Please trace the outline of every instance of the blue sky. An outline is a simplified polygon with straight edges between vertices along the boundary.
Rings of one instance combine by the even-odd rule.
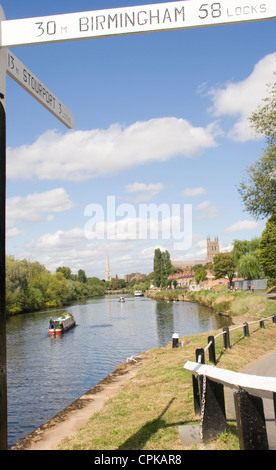
[[[275,70],[275,20],[249,23],[113,37],[21,47],[10,49],[74,114],[76,128],[68,130],[8,76],[6,93],[7,127],[7,236],[6,251],[19,259],[37,260],[53,273],[58,266],[69,266],[74,273],[83,268],[88,275],[104,278],[108,251],[112,276],[136,272],[148,273],[152,271],[154,248],[168,249],[173,260],[205,259],[206,255],[206,238],[218,236],[221,251],[230,250],[234,239],[250,239],[260,236],[266,221],[256,221],[244,210],[237,188],[244,176],[246,168],[260,156],[265,146],[265,140],[254,135],[248,125],[248,118],[267,95],[266,83],[272,83]],[[119,1],[115,0],[67,0],[40,2],[32,0],[1,0],[7,20],[156,3],[134,0]],[[173,207],[180,211],[174,220],[181,235],[192,219],[192,238],[179,249],[174,232],[169,236],[172,227]],[[183,215],[184,206],[192,209],[192,218]],[[146,218],[141,217],[145,208],[151,208]],[[145,222],[154,230],[145,232]],[[109,236],[116,228],[116,240]],[[159,220],[159,233],[154,231]]]

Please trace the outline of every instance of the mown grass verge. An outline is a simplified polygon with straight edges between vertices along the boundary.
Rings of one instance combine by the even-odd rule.
[[[171,343],[167,347],[150,350],[141,354],[143,363],[135,375],[114,398],[108,400],[102,410],[91,417],[84,428],[63,442],[60,448],[66,450],[185,450],[181,443],[178,429],[178,425],[199,424],[199,418],[194,415],[193,404],[192,379],[190,373],[185,370],[183,366],[187,360],[195,360],[195,348],[206,346],[209,334],[216,335],[220,330],[188,336],[180,339],[184,341],[184,348],[172,348]],[[222,335],[216,340],[217,367],[238,371],[242,369],[250,362],[255,360],[270,351],[276,349],[276,325],[269,321],[265,323],[265,329],[260,329],[257,323],[250,327],[250,338],[243,338],[243,329],[236,330],[231,333],[231,349],[224,351]],[[229,420],[227,432],[221,435],[211,443],[214,450],[239,449],[235,424]],[[267,308],[276,314],[276,303],[270,305],[271,301],[267,301]],[[198,449],[199,445],[194,445],[190,449]],[[249,319],[244,315],[244,322]]]
[[[202,304],[211,308],[218,313],[225,313],[232,317],[248,315],[252,317],[267,316],[275,314],[275,302],[272,301],[262,296],[251,292],[243,291],[232,292],[227,290],[221,291],[222,292],[203,290],[205,291],[192,292],[186,293],[186,299],[195,302]]]

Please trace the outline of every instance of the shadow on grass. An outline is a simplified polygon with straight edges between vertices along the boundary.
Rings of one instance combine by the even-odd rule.
[[[143,449],[147,441],[156,433],[161,429],[169,427],[177,426],[185,423],[184,422],[178,423],[167,424],[163,417],[175,399],[176,398],[172,398],[159,416],[155,419],[147,422],[139,431],[134,434],[121,445],[118,448],[118,450],[139,450]]]

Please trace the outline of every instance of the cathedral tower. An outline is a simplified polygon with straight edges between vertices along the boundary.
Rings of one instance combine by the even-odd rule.
[[[207,256],[208,262],[212,262],[213,264],[214,255],[215,257],[218,253],[219,255],[219,246],[218,237],[215,237],[214,241],[211,241],[209,236],[208,238],[207,236]]]

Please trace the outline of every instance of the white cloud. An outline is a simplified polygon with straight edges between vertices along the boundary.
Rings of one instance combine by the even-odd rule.
[[[198,220],[203,219],[210,219],[217,218],[220,214],[219,210],[216,207],[211,205],[210,201],[206,200],[197,205],[195,208],[196,212],[197,211],[201,213],[196,217]]]
[[[206,239],[202,239],[195,243],[195,248],[198,248],[205,249],[206,252],[207,248],[207,243]]]
[[[31,260],[37,260],[43,264],[49,269],[54,272],[58,266],[68,266],[74,272],[76,272],[87,264],[88,265],[93,262],[93,258],[98,257],[98,248],[95,243],[94,246],[88,243],[84,235],[84,230],[78,227],[72,229],[67,231],[59,230],[54,233],[46,233],[35,239],[30,240],[24,247],[19,255]]]
[[[58,213],[72,209],[75,205],[70,199],[64,188],[59,188],[40,193],[30,194],[24,197],[19,196],[7,198],[7,229],[8,227],[7,237],[12,238],[22,235],[22,230],[16,229],[16,226],[22,223],[37,223],[41,221],[49,221],[53,219],[53,214]]]
[[[239,231],[248,230],[255,230],[259,228],[260,224],[260,223],[256,221],[246,220],[242,220],[244,221],[239,221],[226,228],[223,233],[226,234],[234,233]]]
[[[135,198],[135,202],[139,203],[140,202],[146,202],[150,200],[160,192],[164,187],[162,183],[150,184],[146,185],[145,183],[140,183],[136,182],[132,184],[128,184],[125,189],[126,189],[126,192],[131,193],[139,193],[137,197]]]
[[[268,95],[267,85],[275,82],[275,76],[274,76],[276,61],[276,54],[272,53],[261,59],[255,66],[251,74],[243,80],[238,82],[230,82],[226,84],[224,88],[213,88],[207,93],[212,97],[213,105],[211,111],[215,117],[224,116],[222,115],[237,117],[238,120],[229,133],[229,137],[238,141],[245,141],[249,139],[256,138],[254,131],[250,127],[250,123],[248,119],[253,112],[257,110],[258,106],[263,104],[262,100]]]
[[[127,273],[137,271],[146,273],[152,270],[154,247],[149,240],[129,240],[126,244],[126,240],[87,240],[84,234],[84,229],[79,227],[75,227],[69,231],[59,230],[54,233],[47,233],[31,241],[25,245],[21,252],[16,255],[17,258],[23,258],[38,261],[46,266],[51,272],[55,272],[56,268],[60,266],[69,266],[73,273],[77,273],[79,269],[84,269],[88,276],[96,276],[104,279],[106,264],[106,253],[109,253],[110,266],[113,278],[117,273],[120,277]]]
[[[223,253],[227,252],[231,252],[233,250],[234,246],[233,244],[227,244],[229,245],[224,245],[220,247],[220,252],[224,252]]]
[[[25,230],[21,230],[15,227],[12,228],[8,229],[7,229],[6,233],[6,237],[8,240],[12,240],[13,239],[18,238],[24,235],[26,232]]]
[[[187,188],[182,191],[181,194],[182,197],[194,197],[206,194],[207,192],[205,188],[201,187],[197,187],[193,188]]]
[[[208,148],[216,146],[215,137],[218,131],[215,124],[211,124],[205,128],[201,127],[193,127],[187,120],[170,117],[166,117],[142,122],[138,122],[128,127],[124,127],[118,124],[113,124],[107,129],[98,129],[87,131],[71,131],[63,135],[54,130],[48,131],[42,135],[32,145],[23,145],[13,149],[8,147],[7,154],[7,177],[14,180],[38,178],[51,180],[56,179],[70,181],[83,181],[101,175],[116,173],[146,163],[167,161],[179,155],[188,158],[194,157]]]

